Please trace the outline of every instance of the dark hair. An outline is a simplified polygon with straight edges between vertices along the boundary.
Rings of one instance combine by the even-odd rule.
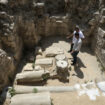
[[[75,33],[75,36],[79,36],[79,33]]]

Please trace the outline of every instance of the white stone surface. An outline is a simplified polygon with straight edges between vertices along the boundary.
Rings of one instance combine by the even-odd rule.
[[[97,83],[98,88],[103,92],[105,92],[105,81]]]
[[[31,72],[27,71],[29,72],[18,73],[16,76],[16,81],[29,82],[35,81],[39,81],[43,80],[42,76],[49,73],[49,71],[39,70],[41,71],[29,71]]]
[[[57,55],[55,58],[57,61],[62,60],[66,60],[66,56],[63,54],[59,54],[61,55]]]
[[[22,71],[33,71],[32,63],[28,63],[23,67]]]
[[[62,49],[59,47],[52,46],[54,47],[50,47],[46,49],[45,53],[46,57],[54,57],[59,54],[63,54],[64,53],[63,49]]]
[[[89,82],[91,83],[83,84],[80,86],[83,88],[79,89],[78,93],[79,95],[80,96],[86,94],[90,99],[91,100],[95,101],[97,96],[101,96],[100,95],[98,88],[95,87],[95,83],[93,82]]]
[[[33,93],[33,89],[35,89],[39,92],[48,92],[46,91],[53,92],[58,92],[56,93],[63,92],[71,92],[77,90],[72,86],[16,86],[14,87],[17,94],[31,93]]]
[[[98,32],[100,35],[100,36],[104,37],[105,36],[105,32],[101,27],[100,29],[99,27]]]
[[[35,61],[35,65],[48,66],[54,65],[53,64],[53,59],[51,58],[44,58],[42,59],[38,59]]]
[[[68,65],[67,61],[60,60],[56,62],[57,69],[58,68],[64,69],[68,67]]]
[[[37,71],[44,69],[40,66],[38,65],[36,66],[35,66],[34,70]]]
[[[9,105],[51,105],[50,93],[46,92],[47,93],[43,93],[29,94],[25,94],[15,95],[11,100],[11,104]]]
[[[9,3],[8,2],[8,0],[0,0],[0,3],[5,4]]]

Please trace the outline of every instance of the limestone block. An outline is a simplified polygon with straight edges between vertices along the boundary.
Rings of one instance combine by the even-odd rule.
[[[16,79],[17,83],[20,82],[31,82],[36,81],[34,82],[38,81],[42,81],[44,78],[43,77],[47,75],[49,75],[49,71],[39,70],[41,71],[33,71],[23,72],[16,75]]]
[[[91,19],[89,22],[89,25],[95,25],[96,23],[95,19]]]
[[[98,30],[98,32],[99,36],[104,37],[105,35],[105,30],[104,30],[99,27]]]
[[[53,59],[51,58],[44,58],[42,59],[38,59],[35,61],[35,65],[46,66],[52,66],[53,64]]]
[[[33,93],[34,91],[32,90],[36,89],[38,93],[39,92],[49,92],[47,91],[52,92],[71,92],[76,90],[77,89],[73,86],[18,86],[20,85],[14,87],[16,94],[20,94]]]
[[[105,81],[102,81],[97,83],[97,87],[103,92],[105,92]]]
[[[36,65],[34,69],[36,71],[42,70],[42,67],[38,65]]]
[[[0,0],[0,3],[3,4],[7,4],[8,2],[8,0]]]
[[[37,7],[43,7],[44,5],[44,3],[34,3],[34,6]]]
[[[65,55],[63,54],[59,54],[61,55],[58,55],[55,57],[56,61],[63,60],[67,60]]]
[[[25,71],[33,71],[32,63],[28,63],[23,67],[22,71],[24,72]]]
[[[101,24],[104,24],[105,22],[105,16],[102,16],[101,20],[100,21]]]
[[[59,79],[68,80],[68,74],[69,76],[68,71],[68,62],[63,60],[60,60],[56,62],[57,72],[58,76],[59,74]]]
[[[101,52],[102,52],[102,56],[105,57],[105,49],[102,49]]]
[[[57,69],[61,71],[62,73],[63,70],[68,69],[68,62],[63,60],[60,60],[56,62]]]
[[[102,11],[102,15],[105,16],[105,8],[103,8]]]
[[[11,100],[11,104],[9,105],[51,105],[50,93],[46,92],[47,93],[43,93],[29,94],[25,94],[15,95]]]
[[[64,53],[63,49],[62,49],[58,47],[50,47],[46,49],[45,53],[46,57],[54,57],[59,54],[63,54]]]
[[[37,54],[38,54],[42,55],[42,51],[41,47],[36,47],[35,52]]]

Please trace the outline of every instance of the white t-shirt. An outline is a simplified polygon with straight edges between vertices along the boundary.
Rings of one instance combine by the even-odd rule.
[[[80,37],[78,40],[76,38],[73,48],[74,51],[80,51],[82,43],[82,41]]]
[[[77,32],[79,33],[79,38],[84,39],[85,38],[82,32],[82,31]],[[75,35],[76,31],[74,31],[73,34],[73,38],[72,43],[75,43],[76,40]]]

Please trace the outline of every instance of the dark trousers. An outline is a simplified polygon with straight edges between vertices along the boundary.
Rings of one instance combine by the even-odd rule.
[[[70,53],[72,51],[74,43],[73,45],[73,43],[71,44]]]
[[[77,56],[79,52],[80,51],[75,51],[72,53],[73,59],[73,64],[76,64],[77,62]]]

